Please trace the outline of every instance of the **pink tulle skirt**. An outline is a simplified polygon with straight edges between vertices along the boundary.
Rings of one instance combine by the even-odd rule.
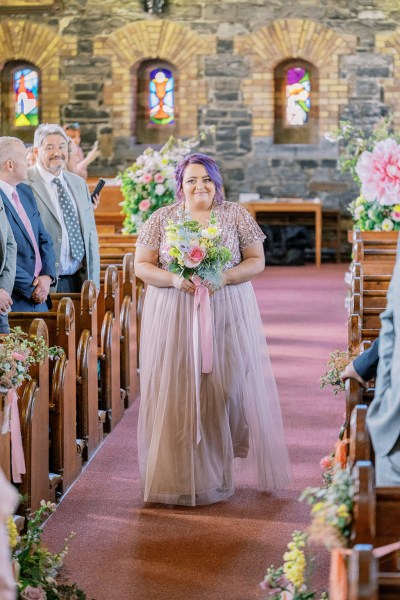
[[[261,319],[252,286],[250,282],[223,287],[210,298],[213,323],[213,372],[201,375],[200,406],[196,405],[193,340],[193,296],[171,288],[159,288],[149,285],[146,292],[142,323],[140,363],[141,393],[138,432],[139,467],[145,502],[188,505],[192,506],[212,503],[227,499],[235,492],[235,475],[263,490],[284,487],[292,480],[276,386],[270,362]]]

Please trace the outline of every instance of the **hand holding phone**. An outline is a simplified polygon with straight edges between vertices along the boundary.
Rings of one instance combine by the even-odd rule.
[[[94,202],[94,197],[98,195],[101,191],[105,184],[106,183],[104,179],[99,179],[99,180],[95,188],[91,194],[91,199],[93,204]]]

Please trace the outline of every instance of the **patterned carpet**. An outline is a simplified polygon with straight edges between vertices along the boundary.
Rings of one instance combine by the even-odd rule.
[[[141,501],[137,467],[136,442],[137,402],[111,434],[45,526],[45,540],[52,550],[57,550],[71,531],[77,532],[66,560],[67,575],[87,592],[88,598],[99,600],[259,600],[264,597],[258,585],[270,563],[279,565],[292,531],[297,528],[304,529],[309,522],[309,508],[297,501],[301,490],[308,485],[319,485],[321,481],[319,459],[332,449],[343,417],[344,401],[319,388],[319,377],[324,371],[329,352],[337,348],[345,349],[347,335],[344,299],[346,291],[343,279],[347,265],[329,265],[318,270],[314,266],[296,267],[270,267],[254,282],[279,390],[287,439],[295,481],[292,489],[271,493],[260,493],[239,484],[235,495],[229,501],[206,507],[191,508],[145,507]],[[326,587],[328,572],[328,554],[318,548],[315,570],[315,587]]]

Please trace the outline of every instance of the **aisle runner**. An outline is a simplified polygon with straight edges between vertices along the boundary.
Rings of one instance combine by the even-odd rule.
[[[319,270],[312,266],[302,267],[269,268],[254,284],[260,305],[281,400],[287,440],[295,478],[294,489],[265,495],[239,486],[234,497],[226,502],[207,507],[189,508],[144,508],[140,497],[136,450],[137,402],[127,413],[45,527],[45,540],[53,550],[59,549],[70,531],[76,532],[66,563],[71,578],[84,588],[89,598],[100,600],[224,600],[256,600],[263,597],[257,586],[270,563],[281,564],[282,556],[293,529],[305,527],[308,522],[308,508],[296,500],[305,485],[318,485],[320,481],[319,459],[333,447],[342,417],[344,403],[319,388],[318,376],[324,371],[329,352],[346,345],[346,316],[344,308],[344,265],[325,265]],[[328,558],[322,551],[318,556],[317,576],[320,583],[327,580]]]

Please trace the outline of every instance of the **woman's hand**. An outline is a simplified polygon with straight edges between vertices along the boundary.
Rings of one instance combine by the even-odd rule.
[[[174,287],[179,290],[190,294],[194,294],[196,289],[196,287],[194,283],[189,280],[188,280],[183,277],[176,274],[174,274],[172,281]]]

